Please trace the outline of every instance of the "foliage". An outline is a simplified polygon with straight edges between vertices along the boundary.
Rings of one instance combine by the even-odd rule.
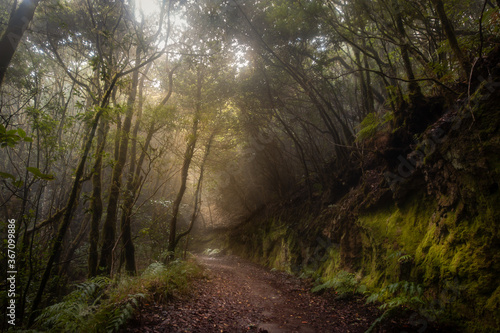
[[[105,277],[97,277],[77,285],[75,291],[64,297],[63,301],[45,308],[34,324],[39,331],[62,332],[116,332],[132,317],[143,300],[148,301],[152,300],[164,302],[176,295],[186,294],[189,290],[189,282],[194,278],[200,275],[200,269],[194,264],[177,260],[168,265],[165,265],[157,262],[150,265],[141,276],[133,278],[123,278],[118,281],[113,281]]]
[[[382,310],[404,306],[417,310],[421,308],[425,303],[423,296],[423,287],[413,282],[405,281],[399,281],[382,288],[379,292],[371,294],[367,299],[367,303],[372,303],[378,301],[382,301],[384,302],[380,307]]]
[[[202,276],[201,268],[194,263],[177,259],[167,265],[157,262],[152,263],[142,274],[140,277],[126,279],[125,277],[118,285],[116,291],[116,296],[123,295],[141,293],[146,295],[147,300],[154,300],[155,302],[164,303],[174,298],[186,295],[190,292],[190,282],[194,279]]]
[[[13,147],[19,142],[23,141],[28,142],[33,142],[32,138],[28,137],[26,133],[23,129],[19,128],[18,129],[6,130],[5,126],[2,124],[0,124],[0,145],[2,148],[7,147]]]
[[[328,280],[323,283],[316,286],[312,289],[312,292],[320,292],[326,289],[333,289],[337,295],[337,298],[345,298],[358,292],[361,292],[365,290],[365,286],[359,284],[359,280],[355,274],[345,271],[341,271],[331,279]]]
[[[471,97],[480,89],[496,97],[498,53],[494,57],[500,34],[498,1],[452,1],[445,4],[445,12],[436,17],[436,4],[445,1],[231,1],[163,2],[163,8],[140,18],[131,2],[69,1],[42,1],[10,65],[0,92],[0,172],[2,213],[19,216],[20,261],[33,268],[19,273],[24,281],[36,281],[50,253],[32,250],[48,248],[58,223],[52,216],[56,210],[69,206],[66,227],[60,229],[68,245],[61,252],[61,273],[74,282],[88,266],[74,254],[87,252],[86,220],[91,215],[98,220],[105,208],[119,216],[134,215],[132,230],[140,234],[134,240],[139,260],[156,257],[167,247],[165,222],[171,215],[187,138],[193,145],[197,135],[189,135],[192,124],[198,126],[199,138],[187,177],[186,203],[192,201],[193,176],[200,163],[203,143],[212,131],[217,131],[213,153],[208,161],[201,216],[210,215],[210,225],[255,219],[248,214],[278,204],[306,202],[308,213],[328,202],[332,211],[354,207],[336,200],[349,192],[354,195],[359,164],[370,178],[393,167],[422,133],[401,134],[415,122],[426,124],[452,106],[453,94]],[[495,246],[498,216],[498,143],[488,137],[498,132],[497,100],[484,110],[490,114],[485,122],[476,111],[474,126],[488,122],[483,132],[459,136],[477,139],[445,150],[447,143],[439,142],[439,153],[424,159],[427,169],[440,156],[450,155],[451,165],[423,171],[432,200],[393,195],[401,201],[385,210],[379,204],[389,193],[374,193],[378,189],[388,190],[380,177],[367,192],[359,196],[373,203],[373,211],[336,219],[354,225],[351,233],[338,236],[344,241],[362,229],[362,256],[344,256],[349,249],[322,248],[311,256],[305,251],[320,228],[319,222],[290,215],[278,229],[256,228],[231,241],[241,248],[250,247],[249,255],[267,265],[317,278],[327,276],[315,289],[335,289],[343,295],[353,293],[358,281],[347,273],[332,275],[342,267],[365,272],[370,286],[411,278],[433,287],[460,273],[470,299],[482,299],[474,308],[495,312],[499,297],[490,295],[497,282]],[[111,330],[133,311],[136,295],[150,292],[163,301],[184,289],[182,264],[174,263],[167,267],[156,263],[143,278],[145,290],[130,279],[106,286],[102,292],[109,298],[72,300],[78,311],[60,314],[62,318],[82,312],[92,319],[95,312],[113,299],[118,312],[105,317]],[[372,141],[377,149],[388,141],[392,147],[373,156],[387,159],[387,165],[354,162],[356,142]],[[427,111],[419,108],[399,108],[420,89],[424,100],[436,98],[446,100],[447,108]],[[36,283],[21,284],[22,304],[30,304]],[[132,204],[118,205],[106,189],[133,196]],[[471,178],[483,178],[481,187],[465,186],[455,188],[452,182],[475,183]],[[4,3],[0,15],[3,22],[9,22],[10,4]],[[179,213],[179,232],[191,206],[187,204]],[[94,116],[102,113],[102,128],[92,130]],[[385,255],[401,249],[400,253],[384,264]],[[120,183],[111,178],[129,170]],[[386,132],[392,119],[398,119],[391,133]],[[193,109],[199,108],[200,117],[193,123]],[[445,29],[446,15],[455,29]],[[462,212],[455,205],[463,193]],[[444,182],[434,180],[447,169]],[[68,193],[78,193],[67,205]],[[467,164],[480,163],[469,172]],[[470,158],[474,150],[480,158]],[[89,176],[94,180],[90,192]],[[217,255],[216,248],[206,254]],[[496,175],[485,170],[496,169]]]
[[[203,254],[210,256],[214,256],[220,253],[220,249],[212,249],[208,248],[204,250]]]
[[[393,311],[399,308],[407,308],[419,312],[423,310],[428,303],[424,297],[424,289],[419,285],[413,282],[405,281],[399,281],[382,288],[379,292],[373,293],[367,298],[366,303],[383,302],[379,307],[381,310],[385,310],[383,314],[375,321],[367,331],[368,332],[372,332],[376,326],[393,313]]]
[[[376,133],[380,130],[382,126],[392,121],[394,117],[392,112],[388,112],[381,116],[376,113],[369,113],[362,121],[359,125],[359,130],[357,134],[356,141],[362,141],[374,137]]]
[[[109,285],[111,281],[107,278],[103,277],[97,277],[86,282],[77,285],[76,290],[65,297],[62,302],[50,306],[44,309],[42,313],[36,320],[36,325],[40,330],[44,331],[61,332],[65,331],[72,332],[78,332],[86,330],[95,331],[95,324],[93,318],[95,318],[95,313],[98,312],[101,299],[106,289]]]

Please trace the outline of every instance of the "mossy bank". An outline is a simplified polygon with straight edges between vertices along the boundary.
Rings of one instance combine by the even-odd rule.
[[[500,98],[488,92],[487,82],[483,84],[471,98],[443,106],[443,112],[423,133],[416,135],[401,149],[387,157],[389,149],[376,151],[366,156],[358,179],[339,200],[327,201],[322,196],[323,204],[319,205],[310,201],[295,199],[265,208],[244,223],[227,233],[226,244],[230,251],[271,267],[299,274],[305,274],[326,280],[332,278],[341,271],[351,271],[368,290],[375,291],[397,281],[409,281],[423,286],[434,312],[427,317],[431,320],[454,320],[467,332],[494,332],[500,327],[500,187]]]

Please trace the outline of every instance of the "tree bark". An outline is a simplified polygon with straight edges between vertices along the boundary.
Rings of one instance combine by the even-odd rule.
[[[193,211],[188,229],[177,236],[174,245],[176,246],[182,238],[188,235],[191,231],[193,227],[199,211],[199,205],[201,194],[201,188],[203,180],[204,171],[206,162],[208,158],[213,140],[215,136],[215,132],[213,132],[208,141],[202,161],[200,168],[200,173],[197,184],[194,197],[194,206]]]
[[[415,82],[415,76],[412,65],[410,60],[408,39],[405,28],[403,22],[400,5],[396,0],[395,3],[395,12],[396,27],[402,41],[400,48],[401,53],[405,71],[407,75],[409,82],[408,86],[409,90],[409,94],[410,100],[413,104],[418,103],[419,100],[422,100],[423,96],[420,86],[416,80]]]
[[[0,40],[0,88],[9,65],[21,39],[29,24],[32,20],[37,6],[40,0],[24,0],[12,14],[10,18],[6,29]]]
[[[65,253],[64,258],[59,268],[58,275],[61,276],[65,274],[67,275],[71,262],[76,251],[79,247],[86,233],[88,228],[89,220],[90,220],[88,215],[86,215],[81,222],[80,229],[78,233],[74,238],[67,248],[67,252]]]
[[[467,80],[470,74],[472,67],[470,61],[466,57],[460,48],[454,30],[453,26],[448,17],[445,10],[444,5],[442,0],[431,0],[433,2],[440,20],[443,26],[444,31],[451,48],[455,56],[458,60]]]
[[[198,69],[197,85],[196,100],[195,113],[193,121],[193,125],[191,133],[188,139],[188,143],[185,151],[183,165],[181,171],[181,185],[179,191],[173,204],[172,218],[170,222],[169,235],[169,241],[167,249],[168,253],[165,262],[167,262],[173,258],[174,253],[176,246],[176,231],[178,215],[181,202],[186,189],[187,178],[190,165],[194,152],[198,136],[198,125],[201,114],[201,90],[203,82],[203,76],[200,69]]]
[[[137,192],[140,186],[141,178],[141,171],[143,163],[153,135],[158,129],[153,121],[148,130],[142,153],[136,163],[136,159],[137,143],[136,139],[139,131],[140,120],[142,113],[142,102],[143,94],[142,92],[144,80],[150,67],[147,67],[139,85],[139,97],[138,114],[132,137],[133,138],[130,157],[131,163],[127,179],[126,191],[124,196],[124,200],[121,221],[121,227],[123,231],[122,242],[124,248],[125,268],[128,275],[136,275],[135,256],[135,249],[132,241],[131,232],[131,216],[136,197],[139,196]],[[168,74],[169,82],[169,88],[167,93],[158,106],[161,107],[167,103],[173,91],[173,74],[176,68],[175,66]]]
[[[137,68],[132,74],[131,90],[127,102],[127,106],[126,115],[122,125],[120,136],[120,143],[118,156],[113,168],[107,210],[106,218],[103,225],[102,238],[103,241],[101,249],[98,272],[102,274],[110,275],[112,266],[113,256],[112,254],[115,243],[117,218],[118,214],[118,207],[121,185],[121,179],[127,156],[130,132],[137,91],[139,72]],[[129,230],[122,230],[122,233],[131,231]]]
[[[98,252],[99,230],[99,225],[102,217],[103,207],[101,195],[102,189],[102,157],[106,141],[107,132],[109,127],[107,122],[103,121],[99,127],[95,160],[92,176],[92,185],[91,212],[91,223],[89,237],[88,278],[97,276]]]
[[[53,265],[56,259],[59,255],[63,239],[69,227],[72,218],[73,210],[77,202],[80,185],[80,180],[83,175],[85,166],[92,144],[93,139],[98,126],[99,120],[108,104],[111,92],[115,85],[120,75],[115,75],[111,82],[109,87],[101,103],[99,111],[95,114],[89,134],[88,134],[81,159],[76,170],[74,180],[62,222],[59,226],[49,257],[48,261],[37,292],[32,304],[28,325],[29,327],[33,323],[37,315],[37,309],[40,304],[45,287],[50,277],[50,273]]]
[[[140,169],[142,165],[136,165],[137,137],[139,130],[142,116],[143,98],[143,90],[144,80],[151,66],[148,65],[139,83],[139,94],[138,112],[135,125],[132,132],[132,143],[130,153],[130,165],[127,178],[126,190],[124,196],[124,202],[122,208],[122,213],[120,225],[122,232],[122,241],[125,263],[125,269],[128,275],[136,275],[135,254],[135,248],[133,244],[131,230],[131,214],[135,199],[136,193],[135,173],[136,169]],[[148,150],[147,146],[143,149]],[[149,146],[149,140],[146,144]]]

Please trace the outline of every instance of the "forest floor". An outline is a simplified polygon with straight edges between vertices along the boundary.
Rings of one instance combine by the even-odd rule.
[[[207,278],[194,281],[194,295],[187,299],[178,299],[165,305],[153,304],[143,306],[137,316],[122,332],[221,332],[234,333],[238,332],[283,333],[304,332],[302,333],[327,332],[364,332],[381,313],[375,305],[366,305],[362,298],[351,298],[347,300],[340,300],[324,295],[317,295],[310,292],[311,285],[304,281],[282,272],[271,271],[240,258],[233,256],[210,257],[206,256],[197,256],[197,261],[206,268]],[[385,324],[379,332],[414,332],[412,328],[400,321],[393,321]]]

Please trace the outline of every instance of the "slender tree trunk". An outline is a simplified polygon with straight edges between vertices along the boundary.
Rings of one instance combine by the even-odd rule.
[[[102,190],[102,157],[106,141],[106,138],[109,127],[107,121],[102,121],[99,127],[97,145],[92,177],[92,184],[91,213],[91,221],[89,237],[88,277],[90,277],[97,275],[98,254],[99,230],[99,225],[102,217],[103,207],[101,194]]]
[[[202,161],[200,168],[200,173],[197,184],[194,197],[194,206],[193,211],[188,229],[177,236],[174,245],[178,244],[181,239],[186,236],[190,233],[194,225],[196,219],[199,212],[199,205],[201,194],[201,188],[203,180],[204,172],[205,165],[208,158],[213,140],[215,136],[215,132],[213,132],[208,141]],[[185,252],[187,248],[187,244],[188,240],[186,240],[186,247]]]
[[[99,273],[109,275],[111,272],[113,257],[112,253],[115,245],[117,219],[119,198],[121,186],[121,179],[127,156],[129,138],[137,90],[139,72],[137,68],[132,74],[131,90],[127,102],[127,109],[125,118],[123,122],[120,137],[120,143],[117,160],[113,167],[111,183],[108,202],[106,218],[103,225],[102,242],[101,252],[98,271]]]
[[[149,64],[139,83],[139,102],[138,104],[136,122],[132,132],[132,143],[130,153],[130,165],[127,178],[126,190],[124,196],[124,202],[122,208],[122,213],[120,225],[122,232],[122,241],[125,263],[125,269],[128,275],[136,275],[135,254],[135,248],[132,241],[131,224],[131,215],[136,193],[136,186],[134,177],[136,168],[137,135],[139,131],[142,115],[143,87],[145,78],[151,66]],[[147,146],[143,148],[147,151]],[[137,168],[142,167],[138,165]]]
[[[402,41],[400,48],[401,53],[404,66],[409,82],[409,89],[410,101],[413,103],[418,103],[418,101],[422,100],[423,96],[420,86],[416,80],[415,82],[415,76],[411,62],[409,54],[409,45],[407,41],[408,38],[406,32],[403,22],[400,5],[397,0],[393,3],[395,3],[395,12],[396,27]]]
[[[92,146],[92,142],[96,132],[100,118],[109,103],[110,94],[118,79],[118,75],[115,75],[111,82],[109,87],[105,94],[99,110],[95,115],[90,131],[87,137],[82,156],[75,173],[74,180],[68,201],[62,221],[59,227],[50,252],[49,258],[36,295],[33,301],[28,325],[29,327],[33,323],[37,315],[37,309],[41,302],[43,293],[46,285],[49,279],[53,264],[59,255],[63,239],[70,225],[74,208],[77,202],[80,185],[80,181],[83,175],[86,162]]]
[[[442,0],[432,0],[435,7],[440,20],[443,26],[444,31],[451,48],[455,56],[458,60],[461,67],[465,75],[465,78],[468,79],[471,71],[471,66],[470,62],[466,57],[460,48],[454,30],[453,26],[448,17],[445,10],[444,5]]]
[[[178,215],[181,202],[186,189],[187,178],[190,165],[194,152],[198,136],[198,125],[201,114],[201,90],[203,82],[203,76],[200,68],[198,71],[197,85],[196,102],[195,112],[191,134],[188,138],[188,142],[184,156],[183,165],[181,171],[181,185],[179,191],[173,204],[172,218],[170,222],[169,235],[169,241],[167,249],[168,254],[164,261],[170,261],[173,257],[176,245],[176,231]]]
[[[361,93],[361,101],[362,101],[361,105],[360,120],[361,120],[368,114],[374,112],[373,101],[373,94],[371,93],[370,80],[370,74],[366,70],[366,75],[361,61],[360,51],[357,49],[354,50],[355,55],[356,63],[360,71],[359,74],[359,82]],[[364,68],[368,68],[366,58],[365,56]]]
[[[372,87],[371,75],[369,71],[366,71],[365,75],[366,75],[365,81],[366,87],[366,105],[367,113],[370,113],[375,112],[374,93],[375,90]],[[368,69],[369,67],[368,59],[365,55],[364,58],[364,67]]]
[[[67,275],[71,262],[76,251],[79,247],[84,237],[87,232],[89,221],[90,219],[88,215],[86,215],[81,222],[80,229],[78,233],[71,242],[67,248],[67,252],[65,254],[61,264],[59,267],[58,275],[61,276],[65,274]]]
[[[29,24],[32,20],[37,6],[40,0],[23,0],[17,9],[13,11],[8,23],[5,31],[0,40],[0,88],[9,65],[21,39]]]
[[[138,114],[132,137],[133,138],[130,157],[131,163],[127,179],[126,191],[124,196],[124,200],[121,221],[121,226],[123,233],[122,238],[122,242],[124,249],[125,266],[126,272],[130,275],[136,275],[135,254],[135,249],[132,241],[131,232],[131,216],[133,207],[138,194],[137,192],[140,186],[141,180],[141,169],[154,133],[158,130],[153,121],[148,130],[142,153],[136,163],[136,159],[137,143],[136,139],[138,134],[143,104],[143,86],[145,77],[150,67],[148,65],[139,85],[139,97]],[[172,93],[174,68],[169,73],[169,88],[167,94],[160,103],[158,107],[164,106],[168,101]]]

